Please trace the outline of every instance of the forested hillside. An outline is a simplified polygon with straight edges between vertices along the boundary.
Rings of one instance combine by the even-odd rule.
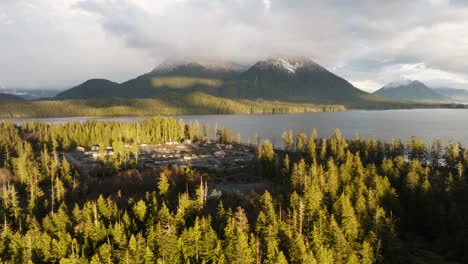
[[[95,79],[89,80],[77,86],[67,90],[57,95],[54,99],[69,99],[124,98],[128,99],[158,97],[173,93],[185,94],[197,91],[212,94],[216,94],[219,87],[223,85],[225,80],[231,79],[240,74],[241,66],[231,62],[202,61],[190,60],[177,60],[173,61],[166,61],[151,71],[135,78],[127,81],[120,84],[106,80],[100,79]]]
[[[122,88],[127,91],[127,98],[136,98],[150,96],[160,96],[168,93],[175,92],[183,94],[198,91],[211,94],[217,94],[217,90],[223,85],[226,80],[232,79],[239,75],[242,67],[232,62],[220,61],[221,62],[213,61],[183,60],[177,60],[173,61],[166,61],[148,73],[142,75],[122,83]]]
[[[338,105],[324,105],[292,103],[275,101],[237,100],[217,97],[198,92],[183,95],[171,93],[158,98],[142,99],[126,99],[120,98],[69,100],[57,100],[25,101],[21,102],[13,101],[3,102],[0,105],[0,117],[6,118],[15,117],[56,117],[79,116],[144,116],[167,115],[200,114],[264,114],[287,113],[322,112],[345,111],[345,107]]]
[[[443,146],[438,140],[429,145],[413,137],[406,144],[397,139],[389,142],[357,138],[345,141],[338,130],[330,139],[319,139],[316,131],[310,134],[287,132],[283,134],[284,150],[274,150],[267,140],[257,146],[258,159],[248,168],[250,175],[257,175],[271,187],[264,193],[209,195],[209,185],[213,179],[223,177],[181,168],[144,169],[134,162],[140,144],[156,144],[187,139],[200,141],[212,134],[198,124],[188,124],[168,118],[153,118],[136,123],[102,122],[92,121],[50,125],[39,123],[29,123],[16,126],[11,123],[0,123],[0,218],[2,225],[0,236],[0,257],[3,263],[381,263],[439,263],[445,261],[464,261],[467,257],[468,194],[467,183],[468,151],[457,142]],[[87,148],[94,146],[113,146],[113,156],[101,156],[101,165],[110,168],[106,173],[92,175],[76,169],[65,156],[79,145]],[[214,134],[218,141],[233,142],[228,133],[219,128]],[[112,193],[106,193],[110,187],[102,184],[110,179],[117,181],[120,189]],[[130,188],[148,177],[152,183],[144,189]]]
[[[108,80],[102,79],[93,79],[85,82],[77,86],[70,89],[64,91],[60,93],[55,96],[56,99],[71,99],[69,98],[77,99],[96,99],[98,98],[105,99],[105,98],[109,99],[117,97],[124,97],[125,93],[121,88],[119,84]]]

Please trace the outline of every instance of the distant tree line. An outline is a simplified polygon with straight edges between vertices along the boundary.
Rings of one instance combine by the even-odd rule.
[[[305,103],[297,103],[274,101],[263,101],[232,99],[217,97],[199,92],[195,92],[188,94],[182,94],[172,93],[160,97],[141,99],[126,99],[122,98],[102,99],[51,100],[29,101],[1,101],[0,106],[0,118],[25,117],[58,117],[81,116],[145,116],[168,115],[201,114],[266,114],[289,113],[320,112],[329,112],[346,111],[345,107],[341,105],[325,105]]]

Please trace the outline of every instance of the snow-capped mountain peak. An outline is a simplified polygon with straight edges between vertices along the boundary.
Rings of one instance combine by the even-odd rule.
[[[279,57],[275,58],[271,58],[266,62],[268,62],[272,65],[282,68],[293,74],[295,73],[297,69],[303,67],[305,63],[305,61],[301,60],[292,60],[288,58],[284,57]]]
[[[317,70],[324,70],[322,67],[311,60],[305,57],[294,57],[280,56],[275,57],[270,57],[265,61],[258,64],[259,66],[264,67],[271,67],[280,69],[285,71],[291,74],[296,74],[297,70],[305,67],[310,68]]]

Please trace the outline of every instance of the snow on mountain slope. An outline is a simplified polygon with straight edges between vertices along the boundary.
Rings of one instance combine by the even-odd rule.
[[[309,59],[305,57],[296,57],[278,56],[276,57],[271,57],[264,61],[258,62],[255,66],[262,69],[270,68],[277,69],[281,70],[293,75],[300,69],[306,68],[310,70],[323,71],[327,71],[323,67]]]

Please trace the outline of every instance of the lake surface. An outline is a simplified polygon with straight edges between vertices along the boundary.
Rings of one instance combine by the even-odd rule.
[[[357,134],[361,137],[374,137],[378,139],[390,139],[397,137],[405,140],[414,135],[426,141],[431,141],[438,138],[444,142],[453,141],[458,141],[468,144],[468,110],[462,109],[417,109],[415,110],[397,110],[371,111],[357,110],[345,112],[331,113],[333,112],[275,115],[207,115],[185,116],[174,116],[174,118],[181,119],[188,123],[198,120],[202,127],[207,121],[213,130],[216,124],[220,127],[230,127],[234,134],[240,133],[244,142],[250,141],[254,143],[256,133],[262,140],[268,138],[278,146],[281,146],[281,134],[286,130],[292,130],[296,133],[303,132],[310,134],[315,127],[318,131],[320,137],[329,137],[336,128],[340,129],[343,136],[347,138],[352,138]],[[42,118],[6,119],[15,122],[31,121],[32,120],[50,123],[63,123],[68,121],[101,120],[110,120],[126,122],[136,122],[142,118],[136,117],[98,118],[94,117],[76,117],[74,118]]]

